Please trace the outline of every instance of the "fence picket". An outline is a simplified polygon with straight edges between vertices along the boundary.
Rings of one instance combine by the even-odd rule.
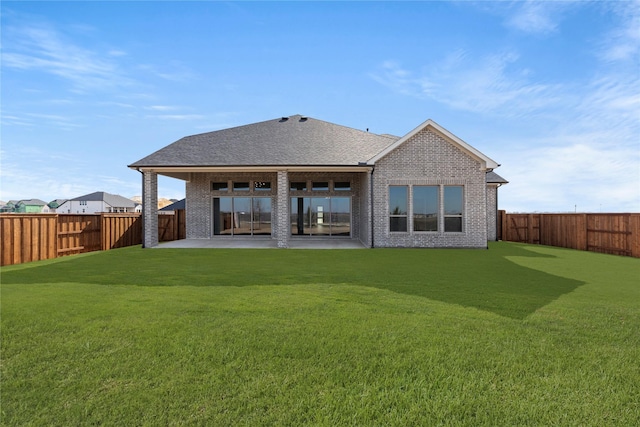
[[[9,265],[99,250],[105,250],[142,244],[142,216],[137,213],[104,213],[95,214],[0,214],[1,249],[0,266]],[[176,240],[185,236],[184,211],[177,211],[174,218],[161,219],[170,215],[159,215],[159,229],[167,228],[167,232],[162,241]]]
[[[502,235],[502,240],[526,243],[532,243],[612,254],[640,257],[640,214],[634,213],[540,214],[511,214],[501,211]],[[526,230],[525,236],[521,235],[520,230]]]

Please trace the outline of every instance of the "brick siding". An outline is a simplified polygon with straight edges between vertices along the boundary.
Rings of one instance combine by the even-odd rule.
[[[157,216],[158,196],[158,177],[156,172],[146,171],[143,175],[143,247],[150,247],[157,246],[159,241],[158,234],[158,220]]]
[[[487,248],[487,202],[485,178],[485,171],[481,170],[480,162],[464,152],[439,134],[427,128],[422,130],[396,149],[378,161],[373,175],[374,185],[374,247],[456,247]],[[412,232],[411,199],[409,196],[408,225],[408,232],[390,232],[389,227],[388,189],[389,185],[436,185],[440,186],[451,185],[464,186],[464,194],[463,233],[443,232],[444,225],[442,207],[440,203],[438,232]],[[443,188],[440,188],[441,201]]]

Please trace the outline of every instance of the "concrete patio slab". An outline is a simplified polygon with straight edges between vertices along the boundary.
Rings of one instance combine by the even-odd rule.
[[[269,238],[254,238],[222,237],[223,238],[203,239],[186,239],[167,242],[162,242],[154,248],[226,248],[237,248],[266,249],[277,248],[277,240]],[[294,238],[289,240],[289,249],[364,249],[365,247],[361,242],[355,239],[298,238]]]

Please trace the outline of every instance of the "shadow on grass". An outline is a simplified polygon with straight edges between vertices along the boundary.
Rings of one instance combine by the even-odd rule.
[[[515,319],[522,319],[566,293],[572,292],[584,282],[554,275],[515,264],[505,257],[550,257],[530,251],[519,245],[499,243],[492,245],[491,250],[466,250],[384,249],[362,250],[174,249],[143,250],[138,247],[113,250],[75,259],[13,270],[5,268],[0,279],[5,284],[22,284],[74,282],[106,285],[165,286],[240,286],[322,284],[344,284],[372,287],[479,309]]]

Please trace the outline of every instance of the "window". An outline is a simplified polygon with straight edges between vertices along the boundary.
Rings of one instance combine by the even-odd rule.
[[[249,182],[234,182],[233,185],[233,190],[236,191],[250,191]]]
[[[307,183],[305,182],[291,182],[290,185],[290,190],[293,191],[306,191],[307,189]]]
[[[350,182],[334,182],[334,191],[350,191],[351,189]]]
[[[244,236],[271,235],[271,199],[268,197],[213,197],[213,235]]]
[[[407,186],[389,186],[389,206],[390,228],[390,232],[407,232],[407,205],[408,190]]]
[[[438,231],[438,186],[413,186],[413,231]]]
[[[271,189],[271,182],[258,181],[254,181],[254,190],[257,191],[270,191]]]
[[[351,197],[291,197],[290,208],[291,234],[298,236],[342,236],[349,237],[351,234]]]
[[[313,182],[312,185],[312,191],[328,191],[329,189],[329,183],[327,182]]]
[[[79,203],[81,206],[85,206],[87,205],[87,201],[81,201],[83,200],[79,201]]]
[[[444,186],[444,232],[462,232],[463,204],[463,186]]]
[[[211,189],[214,191],[228,191],[228,183],[226,182],[212,182],[212,184]]]

